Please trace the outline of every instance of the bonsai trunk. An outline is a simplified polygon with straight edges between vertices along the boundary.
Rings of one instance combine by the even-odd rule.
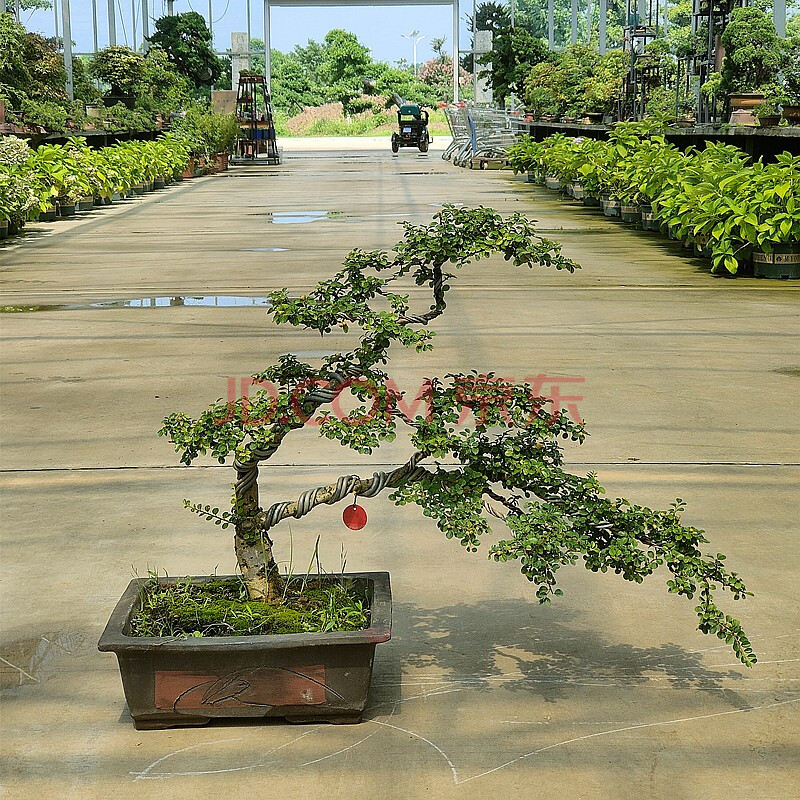
[[[259,504],[257,476],[258,472],[257,463],[237,464],[238,479],[235,488],[236,503],[245,520],[236,526],[234,544],[238,565],[252,600],[261,600],[265,602],[275,602],[280,600],[283,595],[283,582],[279,575],[272,551],[272,541],[266,533],[256,535],[256,527],[249,514],[257,511]]]
[[[262,600],[266,602],[274,602],[280,599],[283,593],[283,583],[278,573],[278,569],[273,556],[271,542],[266,535],[253,542],[243,539],[237,530],[234,541],[236,555],[239,568],[248,588],[249,595],[252,600]]]

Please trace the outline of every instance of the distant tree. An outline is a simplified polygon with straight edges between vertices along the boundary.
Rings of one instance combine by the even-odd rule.
[[[486,66],[491,65],[491,70],[481,70],[478,75],[486,80],[488,86],[493,90],[494,99],[501,104],[512,94],[522,98],[524,90],[524,83],[530,72],[532,66],[548,60],[550,55],[546,42],[534,36],[522,27],[510,27],[498,30],[493,39],[492,50],[478,59],[478,64]]]
[[[435,37],[431,39],[431,48],[439,60],[444,60],[447,56],[445,49],[445,45],[447,41],[447,37]]]
[[[180,14],[162,17],[155,22],[155,32],[149,39],[150,43],[162,48],[179,73],[184,76],[197,88],[212,86],[222,73],[223,64],[213,51],[211,34],[203,17],[197,12],[188,12]]]

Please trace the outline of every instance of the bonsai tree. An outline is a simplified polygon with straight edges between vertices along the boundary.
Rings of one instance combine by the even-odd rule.
[[[722,44],[726,50],[722,66],[723,88],[728,95],[739,93],[759,92],[781,69],[783,58],[781,41],[777,34],[771,15],[754,6],[733,9],[731,18],[722,35]]]
[[[214,403],[198,417],[176,412],[166,418],[161,431],[175,446],[184,465],[207,453],[224,463],[232,460],[236,475],[230,512],[184,501],[191,510],[223,527],[233,526],[236,557],[251,598],[280,603],[283,589],[273,550],[275,530],[282,520],[303,517],[320,504],[333,504],[354,496],[373,497],[387,489],[396,505],[417,504],[447,538],[458,539],[468,552],[477,552],[483,540],[494,537],[490,516],[507,526],[506,538],[495,538],[487,553],[497,562],[517,561],[542,604],[563,593],[557,585],[558,568],[582,560],[587,570],[616,573],[639,584],[663,565],[669,571],[668,591],[695,599],[700,630],[726,640],[745,665],[757,660],[739,622],[716,607],[714,589],[727,589],[736,600],[749,594],[738,575],[725,569],[723,555],[703,555],[704,531],[681,524],[682,501],[660,511],[606,496],[595,474],[577,475],[564,470],[560,439],[582,443],[587,431],[558,408],[547,410],[531,386],[473,372],[429,379],[422,394],[425,408],[414,416],[403,408],[384,368],[393,345],[429,351],[434,334],[427,327],[444,312],[455,269],[497,253],[518,267],[538,265],[572,272],[579,266],[561,253],[559,244],[539,236],[533,223],[517,213],[505,219],[491,209],[443,208],[427,226],[403,222],[404,236],[391,252],[352,250],[339,272],[299,298],[282,289],[270,294],[272,320],[325,334],[359,330],[353,350],[328,356],[316,367],[288,354],[252,377],[255,383],[269,381],[281,388],[274,395],[262,387],[251,399]],[[297,498],[261,505],[258,492],[259,465],[273,456],[292,433],[315,419],[323,435],[361,453],[369,454],[383,442],[395,439],[399,425],[408,432],[414,452],[402,466],[368,476],[344,475],[329,485],[309,488]],[[430,290],[432,301],[428,310],[413,309],[399,285],[404,278]],[[327,408],[345,392],[362,403],[348,414],[336,415]],[[469,426],[457,426],[464,408],[473,415]]]
[[[179,74],[183,75],[197,88],[213,86],[222,73],[222,62],[214,53],[211,33],[203,17],[198,12],[190,11],[180,14],[163,17],[155,21],[155,31],[148,40],[151,44],[163,49]]]

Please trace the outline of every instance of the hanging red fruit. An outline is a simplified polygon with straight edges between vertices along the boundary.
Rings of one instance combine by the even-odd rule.
[[[367,515],[365,509],[354,502],[352,505],[348,505],[344,510],[342,515],[344,524],[351,530],[360,530],[367,524]]]

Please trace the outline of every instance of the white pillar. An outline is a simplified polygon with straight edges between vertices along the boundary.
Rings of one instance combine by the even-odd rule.
[[[578,41],[578,0],[571,0],[571,36],[570,40],[573,45]]]
[[[92,0],[92,21],[93,43],[93,52],[96,54],[99,48],[98,39],[98,28],[97,5],[97,0]]]
[[[586,43],[588,46],[591,42],[592,24],[592,17],[593,7],[592,0],[587,0],[587,36]]]
[[[174,14],[174,0],[167,0],[167,15],[169,16],[173,16]]]
[[[251,0],[246,0],[246,28],[248,44],[248,50],[250,50],[251,30]],[[249,67],[249,54],[248,56],[248,69]]]
[[[606,53],[607,45],[607,33],[606,29],[607,15],[607,0],[599,0],[599,43],[598,50],[601,55]]]
[[[666,35],[668,31],[669,27],[669,19],[668,15],[669,5],[669,0],[664,0],[663,28],[664,35]]]
[[[776,31],[779,37],[784,38],[786,37],[786,0],[774,0],[773,7],[773,15]]]
[[[547,11],[548,42],[549,50],[552,51],[555,49],[554,34],[554,0],[548,0]]]
[[[212,43],[212,51],[213,49],[213,17],[212,0],[208,0],[208,23],[209,31],[211,35]]]
[[[136,36],[137,32],[136,23],[136,0],[131,0],[131,24],[132,36],[131,49],[135,51],[137,48],[136,41],[137,37]]]
[[[453,0],[453,95],[453,103],[459,102],[459,21],[459,0]],[[473,69],[476,69],[476,65],[473,65]]]
[[[63,53],[66,76],[66,90],[70,100],[74,100],[73,71],[70,9],[69,0],[61,0],[62,12],[62,24],[64,49]]]
[[[149,14],[149,5],[148,0],[141,0],[142,24],[143,49],[145,53],[149,50],[149,46],[148,39],[150,35]]]
[[[20,0],[14,0],[14,16],[17,22],[20,23]]]
[[[116,45],[116,11],[115,0],[107,0],[107,18],[108,24],[109,46],[113,46]]]
[[[270,20],[270,7],[269,0],[264,0],[263,29],[263,34],[265,50],[265,76],[267,87],[267,91],[271,96],[271,62],[270,29],[271,25]]]

